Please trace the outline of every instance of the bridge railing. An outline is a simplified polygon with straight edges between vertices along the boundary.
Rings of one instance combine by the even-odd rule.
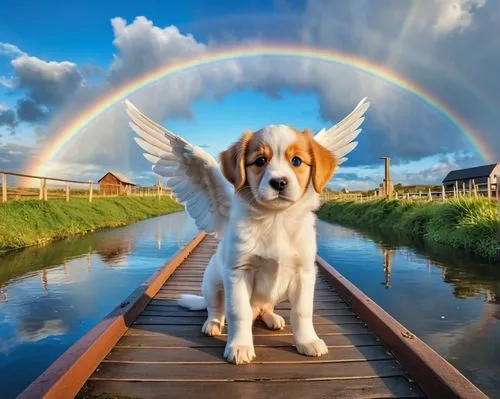
[[[171,196],[171,191],[160,185],[148,188],[140,187],[135,187],[125,193],[119,190],[111,193],[99,189],[99,184],[90,180],[87,181],[66,179],[54,177],[38,176],[22,173],[6,171],[0,171],[1,202],[5,203],[9,201],[33,199],[44,201],[55,199],[70,201],[72,199],[87,199],[90,203],[95,197],[105,198],[109,198],[121,196],[147,196],[154,197]],[[9,177],[36,180],[38,184],[33,187],[27,187],[11,184],[9,185]]]

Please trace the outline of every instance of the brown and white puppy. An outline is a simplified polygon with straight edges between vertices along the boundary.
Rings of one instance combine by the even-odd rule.
[[[180,304],[193,309],[207,307],[208,317],[202,331],[209,336],[220,335],[227,315],[228,339],[224,355],[229,361],[237,364],[250,362],[255,356],[252,333],[252,324],[255,317],[260,317],[270,329],[282,329],[285,324],[283,318],[273,312],[275,304],[289,299],[291,306],[291,323],[295,345],[300,353],[310,356],[319,356],[326,354],[328,350],[323,340],[319,339],[313,327],[313,300],[316,275],[315,258],[316,253],[315,216],[313,212],[320,204],[318,195],[333,175],[337,162],[333,154],[314,140],[309,131],[301,132],[285,125],[270,125],[254,133],[247,132],[220,156],[223,175],[233,184],[235,189],[229,221],[216,253],[206,269],[202,285],[203,304],[188,296],[181,299]]]

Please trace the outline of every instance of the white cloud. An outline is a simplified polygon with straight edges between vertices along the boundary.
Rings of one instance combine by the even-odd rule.
[[[12,44],[3,42],[0,42],[0,55],[3,55],[8,57],[15,58],[21,56],[26,54],[16,46]]]
[[[483,7],[486,3],[487,0],[437,0],[437,6],[438,10],[437,15],[437,19],[433,27],[436,34],[440,35],[444,35],[454,31],[463,31],[466,29],[471,27],[473,23],[473,19],[476,9]]]
[[[83,80],[82,76],[76,64],[66,61],[60,62],[50,61],[48,62],[33,56],[22,55],[11,62],[15,72],[16,86],[21,89],[26,89],[33,100],[38,103],[49,105],[59,105],[70,97],[78,89],[82,86]]]
[[[0,44],[9,49],[11,55],[19,55],[11,61],[14,75],[10,78],[0,76],[0,85],[8,89],[11,93],[22,94],[25,98],[19,98],[15,108],[8,110],[0,110],[0,126],[7,125],[11,129],[11,133],[15,134],[15,127],[22,122],[37,124],[45,120],[50,114],[69,102],[74,101],[77,96],[77,92],[84,87],[84,79],[77,65],[67,61],[60,62],[43,60],[34,56],[30,56],[20,51],[16,51],[17,47],[13,45],[6,47],[4,42]]]
[[[433,111],[417,99],[392,85],[352,67],[298,58],[274,57],[255,57],[208,65],[161,80],[131,95],[131,99],[152,118],[161,121],[177,117],[191,118],[191,108],[194,102],[201,99],[215,100],[244,88],[251,88],[270,95],[277,95],[283,89],[317,94],[322,117],[327,120],[339,120],[366,94],[373,103],[363,137],[366,148],[355,153],[359,163],[373,163],[381,151],[401,160],[415,159],[438,152],[451,151],[464,145],[461,134],[442,116]],[[475,67],[472,62],[481,60],[473,51],[467,54],[457,53],[471,44],[469,35],[464,35],[457,52],[453,40],[436,40],[433,25],[439,26],[439,35],[468,29],[473,36],[477,8],[484,6],[487,0],[433,0],[425,3],[392,1],[389,7],[381,7],[363,1],[344,3],[316,0],[308,3],[304,14],[287,21],[288,41],[355,54],[399,71],[446,101],[477,101],[467,96],[455,95],[472,79],[465,79]],[[144,17],[138,17],[130,23],[119,17],[112,20],[116,53],[106,75],[109,80],[103,84],[86,86],[84,68],[67,61],[55,62],[22,55],[13,61],[14,75],[7,83],[27,92],[29,98],[44,110],[52,108],[58,110],[49,126],[44,126],[44,134],[55,132],[90,103],[112,91],[118,86],[159,66],[174,63],[180,59],[191,58],[225,46],[227,42],[213,39],[205,43],[173,26],[159,27]],[[64,172],[64,162],[72,162],[72,170],[77,170],[79,165],[98,165],[102,168],[112,165],[133,172],[147,165],[138,160],[137,148],[133,142],[123,105],[118,105],[102,114],[86,128],[80,136],[72,141],[54,165],[55,170]],[[273,38],[243,37],[235,33],[231,38],[231,45],[265,42]],[[450,3],[459,3],[460,14],[447,15]],[[445,59],[457,60],[451,69]]]
[[[4,76],[0,76],[0,87],[4,87],[8,89],[12,89],[15,88],[15,84],[12,78],[8,78]]]
[[[205,51],[207,46],[195,40],[193,36],[189,34],[185,35],[180,33],[177,27],[173,26],[162,28],[154,26],[153,22],[139,15],[130,25],[123,19],[118,17],[111,20],[115,37],[113,44],[119,50],[119,55],[115,56],[109,71],[111,81],[119,81],[144,72],[158,66],[177,59],[193,57]]]
[[[262,92],[274,95],[284,88],[299,92],[313,92],[318,95],[322,117],[327,120],[337,120],[345,116],[362,97],[368,96],[373,105],[369,113],[372,126],[378,126],[378,131],[364,132],[363,139],[370,150],[363,154],[363,162],[371,162],[378,157],[381,150],[405,158],[415,159],[432,153],[447,150],[450,145],[458,146],[460,142],[451,139],[449,129],[444,129],[437,135],[432,133],[432,126],[444,127],[442,117],[429,115],[427,108],[413,98],[403,97],[403,92],[390,84],[352,67],[306,59],[279,57],[256,57],[244,60],[237,60],[208,65],[161,80],[131,95],[131,99],[153,119],[160,121],[179,116],[191,118],[190,107],[198,99],[217,99],[245,87],[250,87]],[[184,34],[174,27],[159,28],[144,17],[139,17],[129,24],[119,17],[112,20],[115,37],[114,42],[118,52],[109,70],[111,89],[119,82],[129,81],[154,67],[176,62],[179,58],[192,57],[208,51],[208,46],[188,34]],[[144,166],[143,161],[137,159],[136,147],[132,141],[127,117],[121,104],[107,111],[85,129],[85,133],[74,139],[56,164],[70,162],[88,164],[89,160],[97,164],[116,165],[126,170]],[[210,49],[218,49],[220,44],[211,41]],[[337,33],[335,43],[343,38]],[[112,153],[108,152],[111,147],[117,149]],[[97,139],[100,146],[94,145]]]
[[[485,6],[488,0],[434,0],[435,4],[435,19],[433,27],[435,33],[445,35],[454,32],[463,32],[470,29],[474,26],[477,10]]]

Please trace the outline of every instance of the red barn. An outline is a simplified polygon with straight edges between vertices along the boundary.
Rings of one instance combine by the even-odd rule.
[[[102,178],[98,180],[100,191],[103,195],[127,195],[131,193],[133,187],[137,186],[131,179],[124,175],[118,172],[112,171],[108,171]]]

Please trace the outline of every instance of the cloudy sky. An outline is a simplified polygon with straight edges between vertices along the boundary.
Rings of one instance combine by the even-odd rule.
[[[479,140],[489,144],[490,161],[500,160],[500,78],[500,2],[492,0],[357,0],[295,1],[289,0],[234,2],[191,0],[181,2],[69,1],[47,1],[39,4],[24,0],[2,3],[0,17],[0,170],[23,171],[42,161],[39,171],[51,176],[96,180],[109,169],[121,171],[144,185],[154,180],[149,166],[134,143],[122,102],[112,107],[75,135],[55,158],[46,163],[41,154],[57,133],[83,110],[110,92],[155,68],[223,49],[245,45],[286,44],[342,51],[384,65],[424,88],[465,120]],[[256,130],[268,124],[282,123],[316,131],[333,124],[347,114],[363,96],[368,96],[372,103],[357,147],[332,181],[333,187],[370,188],[378,184],[382,175],[380,156],[392,156],[394,181],[405,184],[439,182],[449,169],[486,163],[461,130],[439,111],[427,105],[413,94],[353,67],[309,59],[272,56],[240,59],[208,65],[165,78],[128,96],[143,111],[191,142],[203,146],[215,156],[246,129]]]

